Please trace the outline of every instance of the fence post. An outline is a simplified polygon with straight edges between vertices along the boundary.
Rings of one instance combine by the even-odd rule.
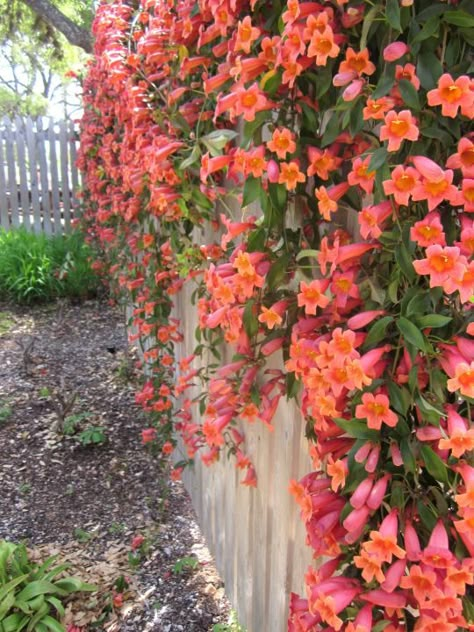
[[[5,165],[5,146],[7,141],[6,130],[0,127],[0,226],[8,230],[10,224],[9,219],[9,209],[6,180],[4,167]]]
[[[29,116],[26,121],[26,136],[29,160],[30,182],[30,189],[31,201],[33,212],[33,218],[34,230],[38,233],[42,231],[41,212],[38,186],[37,159],[36,144],[35,140],[34,125],[32,120]]]
[[[15,227],[19,227],[19,216],[18,195],[15,158],[13,144],[11,141],[13,137],[11,122],[8,117],[4,117],[3,121],[6,129],[6,135],[8,139],[6,146],[6,155],[8,171],[9,193],[10,191],[9,206],[9,210],[11,214],[11,225]]]
[[[48,136],[50,147],[50,160],[49,164],[50,168],[51,196],[51,203],[53,208],[54,228],[54,232],[56,235],[61,234],[64,232],[61,222],[61,213],[60,204],[59,183],[56,150],[56,136],[54,126],[54,122],[51,117],[48,122]]]
[[[67,125],[65,120],[61,120],[59,123],[60,158],[61,172],[61,183],[63,207],[63,214],[66,232],[70,229],[71,223],[71,189],[69,181],[69,177],[70,173],[69,164],[68,140]]]
[[[28,181],[26,163],[25,140],[25,125],[23,120],[18,115],[14,120],[16,132],[15,136],[17,151],[18,168],[20,181],[19,187],[21,207],[23,218],[23,226],[27,229],[31,230],[33,227],[33,220],[30,213],[30,205]]]

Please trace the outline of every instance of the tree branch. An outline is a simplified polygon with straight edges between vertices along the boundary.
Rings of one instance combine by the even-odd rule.
[[[23,3],[29,7],[51,26],[61,32],[70,43],[81,48],[87,52],[92,54],[92,38],[89,32],[76,24],[55,7],[49,0],[22,0]]]

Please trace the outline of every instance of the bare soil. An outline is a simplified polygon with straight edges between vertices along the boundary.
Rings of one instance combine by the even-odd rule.
[[[19,308],[0,304],[0,539],[25,542],[39,560],[54,553],[71,564],[71,573],[99,586],[96,594],[77,597],[68,604],[66,622],[87,630],[135,632],[208,632],[226,629],[230,608],[221,582],[198,528],[189,499],[181,484],[167,480],[167,463],[149,453],[141,443],[140,430],[147,425],[143,412],[134,403],[136,379],[133,354],[127,349],[124,319],[119,310],[103,302],[92,301],[76,306],[65,302],[33,308]],[[140,548],[131,548],[136,535],[144,538]],[[96,428],[95,443],[83,444],[92,438],[90,428]]]

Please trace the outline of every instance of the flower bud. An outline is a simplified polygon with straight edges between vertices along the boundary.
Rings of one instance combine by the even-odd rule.
[[[383,57],[385,61],[389,62],[393,62],[399,59],[409,51],[408,46],[404,42],[398,41],[392,43],[385,47],[383,51]]]

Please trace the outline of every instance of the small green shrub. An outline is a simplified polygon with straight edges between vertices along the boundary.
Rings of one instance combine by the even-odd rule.
[[[68,568],[68,564],[53,566],[57,556],[49,557],[42,565],[32,562],[24,545],[0,540],[0,632],[64,632],[66,628],[59,622],[65,613],[63,602],[72,593],[97,590],[97,587],[72,577],[58,578]]]
[[[174,574],[181,574],[191,570],[195,570],[199,565],[199,560],[194,556],[189,556],[187,557],[181,558],[177,560],[172,569]]]
[[[58,297],[66,297],[83,299],[96,295],[100,281],[90,265],[91,251],[78,232],[64,236],[47,237],[42,234],[34,234],[21,228],[7,231],[0,229],[0,297],[9,298],[21,303],[28,303],[51,300]]]
[[[100,426],[89,426],[82,431],[77,437],[78,441],[84,446],[101,445],[105,443],[107,439],[104,427]]]

